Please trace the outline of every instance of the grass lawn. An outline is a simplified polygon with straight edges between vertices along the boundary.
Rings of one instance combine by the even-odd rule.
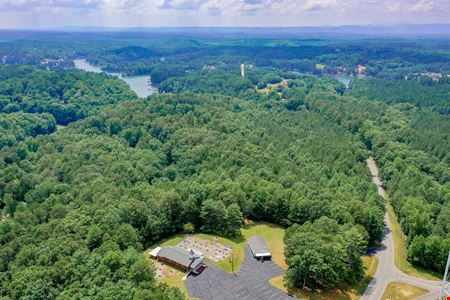
[[[246,239],[254,235],[259,235],[265,238],[272,252],[272,260],[285,270],[287,267],[284,257],[284,245],[283,240],[285,228],[269,223],[247,222],[241,230],[242,236],[234,238],[219,237],[214,235],[206,234],[202,233],[193,235],[199,238],[210,240],[217,237],[220,244],[222,244],[232,248],[234,264],[234,271],[238,272],[240,266],[244,259],[245,252],[244,251],[244,247],[246,244]],[[212,262],[221,268],[225,271],[230,273],[233,272],[232,259],[230,258],[220,262]],[[175,245],[183,239],[184,235],[177,235],[154,246],[164,246]]]
[[[388,284],[381,298],[381,300],[404,300],[413,299],[428,292],[427,290],[423,289],[403,283],[397,282],[393,282]]]
[[[232,254],[229,258],[219,262],[210,261],[229,273],[233,272],[233,268],[232,261],[234,261],[234,271],[237,272],[244,258],[244,250],[243,245],[245,244],[245,240],[243,237],[231,238],[233,239],[228,238],[215,236],[216,235],[205,234],[195,234],[196,237],[208,240],[212,240],[214,237],[218,238],[218,242],[228,247],[232,248]]]
[[[285,229],[279,226],[273,224],[267,223],[258,223],[248,222],[241,231],[245,239],[246,239],[254,235],[258,235],[263,237],[269,245],[272,255],[272,260],[279,266],[284,269],[287,269],[287,265],[285,261],[284,252],[284,241],[283,241]]]
[[[190,298],[183,281],[182,279],[185,274],[185,273],[175,268],[169,267],[171,266],[166,265],[167,268],[173,271],[173,275],[169,275],[165,274],[164,278],[160,280],[170,286],[179,288],[189,299],[193,299],[194,298]]]
[[[294,289],[290,291],[292,294],[301,299],[345,299],[349,299],[354,300],[359,299],[364,292],[371,280],[376,271],[378,263],[377,259],[373,256],[363,256],[363,260],[365,271],[365,275],[363,279],[356,284],[343,289],[329,292],[317,291],[305,291],[298,289]],[[284,284],[283,275],[270,279],[270,283],[276,287],[287,292],[288,291]]]
[[[396,216],[391,205],[387,203],[387,208],[392,230],[393,237],[395,249],[395,263],[398,268],[405,273],[412,276],[419,277],[434,280],[441,280],[440,275],[429,270],[424,269],[413,265],[407,261],[407,236],[403,232]]]

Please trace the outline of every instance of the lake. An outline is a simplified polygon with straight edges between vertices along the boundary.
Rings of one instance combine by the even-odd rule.
[[[350,80],[351,82],[352,77],[344,76],[334,76],[335,79],[342,83],[348,88],[349,84]]]
[[[119,73],[112,73],[104,71],[99,67],[93,65],[84,59],[77,59],[73,61],[76,68],[79,69],[90,72],[99,73],[103,72],[118,77],[127,83],[134,92],[140,97],[146,97],[156,92],[157,92],[157,88],[151,85],[150,76],[128,76],[124,77]]]

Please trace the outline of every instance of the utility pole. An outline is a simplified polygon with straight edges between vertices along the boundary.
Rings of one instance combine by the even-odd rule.
[[[232,251],[231,256],[231,260],[232,268],[232,272],[235,276],[234,267],[234,254]]]
[[[449,253],[447,262],[443,279],[442,284],[439,300],[441,300],[450,299],[450,282],[448,276],[449,276],[450,258],[450,250]]]

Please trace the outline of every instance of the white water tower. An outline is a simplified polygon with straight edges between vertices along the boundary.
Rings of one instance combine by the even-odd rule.
[[[242,77],[245,78],[245,64],[241,64],[240,66],[241,74]]]

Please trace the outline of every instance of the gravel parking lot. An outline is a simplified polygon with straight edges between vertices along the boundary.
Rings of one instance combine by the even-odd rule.
[[[284,270],[271,261],[260,262],[253,257],[247,245],[245,247],[245,258],[238,271],[235,275],[227,273],[218,267],[208,262],[208,267],[199,276],[189,276],[185,281],[186,287],[191,297],[198,298],[202,300],[227,300],[240,299],[244,300],[267,299],[293,299],[283,291],[276,288],[267,281],[272,278],[284,274]]]

